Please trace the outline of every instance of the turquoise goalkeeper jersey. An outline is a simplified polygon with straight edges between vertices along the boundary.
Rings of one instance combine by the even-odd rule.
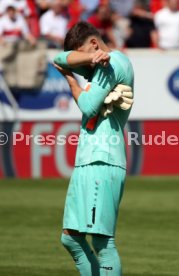
[[[134,77],[133,68],[128,58],[120,52],[116,50],[109,53],[110,57],[109,66],[105,67],[97,64],[92,74],[83,68],[70,68],[67,61],[67,57],[70,52],[62,52],[55,57],[54,61],[56,64],[69,69],[74,72],[84,76],[85,78],[89,78],[91,84],[88,92],[84,91],[80,94],[77,103],[83,115],[79,140],[76,156],[75,166],[80,166],[89,164],[97,161],[101,161],[113,165],[119,166],[126,169],[126,154],[124,138],[124,127],[127,121],[130,111],[130,110],[125,111],[115,107],[113,113],[104,118],[100,113],[103,104],[106,97],[113,88],[118,84],[125,84],[131,86],[133,89]],[[94,130],[90,130],[86,127],[88,120],[98,114],[98,119]]]

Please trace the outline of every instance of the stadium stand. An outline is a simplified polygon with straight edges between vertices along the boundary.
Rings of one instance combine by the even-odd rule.
[[[165,7],[165,12],[169,4],[176,2],[175,5],[179,7],[178,0],[146,0],[142,1],[138,0],[129,0],[125,1],[117,0],[95,0],[91,1],[83,0],[29,0],[0,0],[0,26],[6,12],[6,6],[11,3],[15,8],[18,15],[24,18],[24,22],[23,25],[27,24],[31,33],[33,38],[39,38],[43,37],[46,41],[48,47],[53,48],[63,48],[63,40],[68,29],[81,20],[86,20],[90,22],[103,33],[105,33],[105,40],[108,40],[110,44],[113,48],[117,48],[130,47],[130,48],[143,47],[147,48],[152,47],[159,47],[166,48],[158,40],[161,36],[160,19],[164,11],[159,11]],[[177,29],[178,27],[177,19],[173,21],[172,30]],[[171,21],[174,16],[177,18],[177,12],[175,15],[172,11],[171,16]],[[4,38],[1,32],[1,42]],[[166,16],[166,20],[169,20],[169,16]],[[163,32],[168,32],[166,28]],[[172,44],[173,39],[170,39]],[[176,44],[175,47],[179,48]],[[2,24],[8,24],[7,22]]]

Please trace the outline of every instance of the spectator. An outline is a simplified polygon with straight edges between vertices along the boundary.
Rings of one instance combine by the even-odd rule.
[[[5,12],[5,13],[0,19],[0,43],[2,44],[10,42],[14,43],[20,41],[22,38],[27,40],[33,45],[37,42],[30,32],[27,24],[25,20],[22,15],[17,12],[15,4],[13,0],[12,2],[8,1],[6,5]]]
[[[117,48],[122,48],[125,46],[125,42],[128,36],[130,22],[128,18],[130,15],[132,11],[134,6],[135,0],[106,0],[108,1],[113,12],[112,17],[112,18],[114,25],[114,34],[117,46],[119,47]]]
[[[121,49],[125,46],[125,42],[128,36],[129,26],[130,23],[128,18],[127,17],[123,17],[118,14],[115,12],[113,12],[111,16],[113,23],[113,31],[115,38],[116,43],[118,48]]]
[[[117,47],[115,38],[113,32],[113,24],[111,15],[111,11],[108,5],[100,5],[97,10],[92,16],[88,18],[88,22],[95,26],[99,31],[103,39],[110,47],[115,48]]]
[[[68,9],[69,17],[68,28],[70,28],[74,25],[79,21],[81,20],[81,15],[83,12],[84,11],[84,7],[80,4],[80,0],[72,0],[69,4]]]
[[[46,12],[51,8],[51,4],[56,0],[37,0],[35,1],[39,11],[40,16]],[[72,2],[74,2],[74,0],[61,0],[59,1],[61,5],[61,7],[63,7],[64,9],[68,8],[69,4]],[[29,2],[33,0],[28,0]]]
[[[135,0],[109,0],[110,5],[113,11],[114,11],[119,15],[124,17],[128,17],[130,14],[134,6],[134,4]]]
[[[80,0],[80,5],[84,8],[82,13],[81,15],[81,19],[83,20],[87,20],[91,15],[92,17],[92,15],[98,7],[100,3],[100,1],[98,0],[89,0],[91,1],[84,0]]]
[[[146,48],[150,47],[154,45],[155,40],[154,35],[155,37],[155,26],[153,20],[153,14],[148,10],[148,6],[144,1],[140,0],[137,0],[135,4],[134,8],[130,17],[130,26],[128,32],[128,37],[126,41],[126,46],[130,48]]]
[[[49,10],[47,9],[50,9],[51,0],[37,0],[35,1],[38,8],[39,14],[40,16],[46,12]],[[33,0],[28,0],[31,1]]]
[[[52,48],[58,48],[63,46],[63,43],[67,30],[68,19],[64,16],[64,8],[60,0],[55,0],[51,3],[50,7],[52,8],[45,13],[44,13],[40,19],[40,25],[41,35],[46,38],[48,42],[48,46]]]
[[[178,9],[179,5],[179,0],[167,0],[167,6],[162,9],[155,14],[155,23],[157,30],[157,46],[162,49],[178,49],[179,47],[179,13]]]
[[[24,16],[28,16],[30,11],[29,10],[27,3],[27,1],[25,0],[0,0],[0,12],[1,14],[5,13],[6,7],[9,4],[14,4],[16,6],[16,10]]]
[[[28,17],[30,13],[30,11],[26,0],[14,0],[14,3],[16,6],[17,11],[23,15],[24,17]]]
[[[40,33],[39,30],[39,24],[38,20],[37,7],[35,1],[29,0],[0,0],[0,14],[3,14],[5,11],[7,4],[10,3],[14,4],[16,8],[17,12],[19,12],[26,20],[30,30],[34,37],[38,38]]]

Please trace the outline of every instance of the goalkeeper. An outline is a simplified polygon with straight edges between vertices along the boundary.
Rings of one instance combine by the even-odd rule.
[[[124,138],[124,127],[128,118],[131,108],[131,93],[130,87],[133,87],[133,79],[134,79],[132,66],[127,57],[117,50],[111,51],[103,41],[97,30],[91,24],[84,22],[80,22],[70,29],[65,38],[64,47],[65,52],[58,54],[54,60],[55,66],[66,78],[72,91],[73,96],[77,103],[83,115],[80,136],[76,155],[75,166],[70,182],[67,194],[64,213],[63,226],[63,232],[61,238],[62,243],[72,256],[81,276],[98,276],[100,275],[117,276],[122,276],[120,258],[115,243],[115,232],[119,206],[123,194],[126,171],[126,156]],[[83,90],[71,72],[77,73],[85,77],[90,83],[90,87],[87,92]],[[94,254],[86,239],[86,234],[91,234],[92,238],[92,246],[96,254]],[[121,92],[125,90],[129,97],[122,97]],[[117,83],[128,86],[119,86],[119,91],[116,87]],[[110,97],[111,90],[116,90],[119,92],[114,91]],[[91,125],[89,127],[89,121],[93,121]]]

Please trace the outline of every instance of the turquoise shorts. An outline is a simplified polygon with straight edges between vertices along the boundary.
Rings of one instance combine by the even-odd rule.
[[[126,173],[126,170],[118,166],[109,165],[102,162],[97,162],[83,166],[75,167],[70,182],[68,189],[65,206],[63,224],[63,229],[71,229],[86,233],[100,234],[110,236],[114,236],[118,214],[119,204],[121,200],[123,192]]]

